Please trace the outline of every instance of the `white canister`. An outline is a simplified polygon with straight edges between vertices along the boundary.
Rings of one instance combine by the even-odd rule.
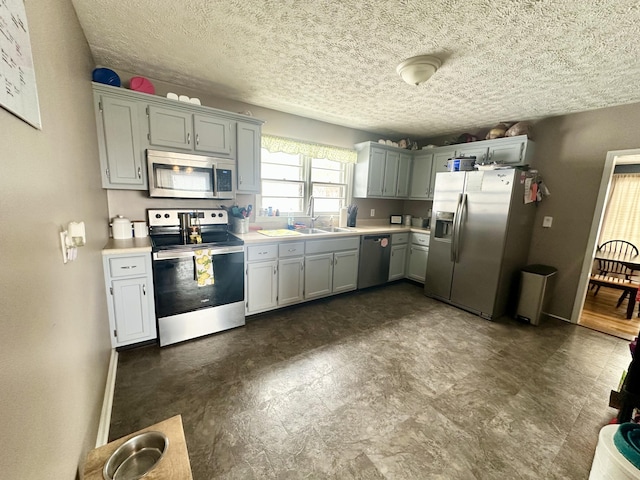
[[[147,224],[143,221],[134,221],[133,224],[133,229],[135,238],[144,238],[148,236],[148,229]]]
[[[120,215],[119,215],[113,219],[111,224],[112,228],[112,234],[114,239],[128,239],[132,238],[132,222],[128,219]]]

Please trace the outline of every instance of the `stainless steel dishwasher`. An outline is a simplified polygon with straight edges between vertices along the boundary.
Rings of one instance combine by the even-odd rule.
[[[390,244],[390,234],[382,235],[363,235],[361,239],[359,265],[358,272],[358,289],[365,288],[386,283],[388,280],[391,249]]]

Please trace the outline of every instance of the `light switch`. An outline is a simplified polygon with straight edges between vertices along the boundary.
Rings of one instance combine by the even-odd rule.
[[[545,216],[543,220],[543,222],[542,226],[545,228],[549,228],[552,226],[553,218],[554,217],[549,216]]]

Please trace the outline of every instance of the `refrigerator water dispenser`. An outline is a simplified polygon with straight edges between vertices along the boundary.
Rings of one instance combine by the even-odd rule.
[[[451,241],[453,229],[454,212],[449,212],[437,211],[436,214],[435,228],[434,237],[440,239],[447,240]]]

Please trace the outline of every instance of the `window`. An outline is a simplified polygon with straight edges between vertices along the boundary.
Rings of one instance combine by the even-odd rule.
[[[348,164],[338,161],[314,158],[302,154],[274,153],[262,148],[262,191],[261,208],[274,211],[279,210],[281,217],[290,212],[294,214],[305,214],[310,195],[314,196],[314,215],[325,215],[338,214],[341,207],[346,206],[347,196],[347,186]]]
[[[640,248],[640,174],[614,174],[611,180],[609,195],[599,239],[599,245],[608,240],[626,240]]]

